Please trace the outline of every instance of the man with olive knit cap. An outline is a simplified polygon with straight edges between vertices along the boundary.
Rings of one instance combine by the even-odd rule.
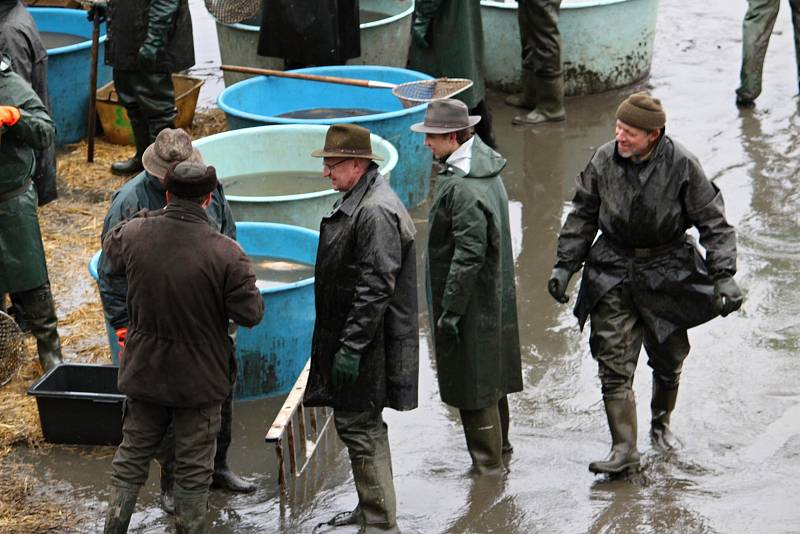
[[[582,328],[587,318],[591,318],[590,349],[598,363],[604,403],[612,438],[612,448],[607,459],[590,463],[592,473],[619,473],[639,466],[636,411],[632,382],[642,344],[653,372],[650,438],[655,449],[670,453],[680,445],[670,430],[670,415],[675,408],[682,364],[690,349],[687,329],[740,309],[743,297],[733,277],[736,271],[736,239],[733,227],[726,221],[722,195],[717,186],[707,179],[696,157],[665,133],[666,115],[659,100],[641,91],[629,97],[618,107],[615,140],[600,147],[577,179],[573,205],[559,236],[556,263],[548,283],[548,290],[558,302],[567,303],[566,289],[571,276],[583,266],[584,270],[574,312]],[[706,253],[703,258],[693,238],[684,232],[695,225]],[[601,236],[593,242],[599,228]]]

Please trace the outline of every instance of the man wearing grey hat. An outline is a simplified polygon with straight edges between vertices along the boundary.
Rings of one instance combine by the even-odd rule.
[[[668,453],[680,446],[670,429],[670,416],[675,407],[682,365],[690,349],[687,329],[735,311],[742,305],[742,294],[733,278],[736,271],[736,239],[733,227],[726,221],[722,194],[716,185],[708,180],[695,156],[665,133],[666,116],[659,99],[639,91],[622,102],[617,111],[615,140],[600,147],[577,179],[572,208],[562,228],[558,241],[557,260],[548,283],[548,290],[558,302],[567,303],[566,289],[571,276],[583,267],[583,274],[574,312],[582,329],[587,318],[591,318],[590,349],[598,364],[604,405],[613,441],[608,458],[588,464],[593,473],[619,473],[639,466],[636,411],[632,382],[642,344],[648,355],[648,364],[653,370],[650,438],[655,449]],[[706,253],[704,259],[693,238],[685,232],[691,226],[696,227]]]
[[[503,455],[513,451],[508,438],[509,416],[507,394],[522,390],[521,364],[516,305],[516,292],[507,195],[500,173],[506,165],[506,159],[486,145],[472,130],[481,117],[468,115],[467,106],[459,100],[446,99],[430,101],[423,122],[410,126],[413,131],[425,134],[425,143],[442,166],[436,180],[428,219],[429,229],[427,276],[430,320],[433,325],[438,382],[442,401],[459,409],[474,473],[495,474],[503,472]]]
[[[166,207],[167,201],[164,180],[169,166],[179,162],[204,163],[201,155],[192,145],[190,136],[182,129],[165,129],[158,134],[155,142],[144,151],[142,159],[145,170],[129,181],[113,194],[111,205],[104,221],[101,237],[101,242],[111,229],[121,222],[131,218],[142,209],[156,210]],[[99,285],[105,316],[108,322],[116,332],[120,346],[125,344],[129,319],[127,304],[128,284],[124,274],[110,272],[105,256],[101,254],[98,265]],[[227,462],[227,454],[231,441],[232,417],[232,397],[223,403],[221,428],[218,440],[213,483],[214,487],[245,493],[255,491],[256,487],[231,471]],[[221,185],[219,183],[212,192],[210,202],[206,208],[208,224],[217,231],[236,240],[236,229],[232,214]],[[174,510],[172,491],[174,483],[174,452],[171,447],[166,447],[158,457],[161,467],[161,499],[163,508],[170,513]]]
[[[221,405],[229,400],[237,372],[234,344],[227,331],[229,321],[251,328],[263,318],[264,306],[252,265],[239,245],[209,224],[206,207],[218,185],[215,169],[192,160],[170,164],[163,179],[169,202],[163,210],[144,210],[110,230],[102,244],[109,272],[126,277],[128,284],[127,300],[130,319],[118,380],[119,391],[127,395],[123,411],[123,440],[117,450],[112,465],[111,489],[104,532],[108,534],[126,533],[141,485],[147,480],[150,462],[169,435],[175,450],[175,508],[177,533],[204,533],[208,491],[214,471],[214,454],[221,421]]]
[[[332,406],[337,434],[347,447],[359,502],[354,510],[338,514],[326,523],[331,526],[358,525],[361,532],[399,532],[396,522],[396,501],[387,429],[381,414],[385,406],[403,412],[417,407],[418,373],[418,324],[415,241],[415,227],[406,209],[374,162],[383,158],[372,152],[369,130],[353,124],[336,124],[327,130],[324,149],[313,151],[312,156],[323,158],[323,174],[331,179],[333,188],[345,194],[322,220],[315,270],[315,295],[316,319],[313,336],[310,373],[304,397],[306,406]]]

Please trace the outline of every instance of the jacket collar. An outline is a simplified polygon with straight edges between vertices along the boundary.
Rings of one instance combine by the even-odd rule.
[[[208,216],[205,209],[199,204],[190,200],[183,199],[172,196],[169,203],[164,209],[165,216],[173,217],[183,220],[187,220],[191,222],[208,222]]]
[[[146,171],[142,171],[145,173],[145,178],[144,180],[148,187],[165,195],[166,195],[166,190],[161,180],[160,180],[155,176]]]
[[[343,213],[349,217],[360,204],[367,191],[374,182],[379,174],[377,164],[372,163],[353,188],[346,193],[338,206],[335,206],[331,214],[332,215],[338,211]]]

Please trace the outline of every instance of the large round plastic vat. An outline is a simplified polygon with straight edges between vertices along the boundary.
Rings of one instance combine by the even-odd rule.
[[[87,19],[86,11],[74,9],[48,8],[28,8],[40,32],[56,32],[86,37],[86,41],[72,45],[48,49],[48,88],[52,111],[52,115],[56,128],[56,144],[60,145],[76,142],[86,137],[87,133],[89,98],[89,86],[92,53],[91,42],[93,26]],[[104,63],[105,22],[100,27],[100,41],[98,53],[98,67],[97,88],[107,83],[112,79],[112,69]]]
[[[385,18],[360,24],[361,56],[347,61],[347,65],[383,65],[399,67],[406,67],[410,40],[411,19],[414,9],[414,0],[360,0],[360,10],[383,14]],[[284,62],[282,58],[266,57],[257,55],[261,16],[260,12],[254,17],[238,24],[224,24],[217,22],[217,33],[222,63],[226,64],[276,69],[284,69]],[[226,87],[251,76],[245,74],[225,72],[224,79]]]
[[[225,89],[218,98],[219,107],[226,113],[228,128],[235,129],[272,124],[317,124],[356,123],[367,128],[392,144],[397,149],[399,160],[392,173],[391,185],[408,208],[422,203],[428,195],[432,160],[431,151],[424,146],[424,135],[410,131],[411,124],[423,121],[426,104],[404,109],[398,99],[387,89],[375,89],[313,81],[261,76],[237,83]],[[429,79],[428,75],[410,70],[391,67],[365,66],[334,66],[302,69],[291,71],[399,83]],[[376,114],[326,119],[304,119],[279,117],[279,115],[294,111],[319,108],[355,108],[375,110]],[[263,147],[264,151],[275,147]]]
[[[236,342],[236,354],[238,362],[238,373],[234,398],[238,400],[266,397],[285,394],[290,390],[310,356],[315,313],[314,298],[314,277],[260,290],[265,306],[265,314],[261,322],[253,328],[238,328]],[[237,240],[248,255],[269,257],[314,265],[320,233],[307,229],[281,224],[237,222]],[[113,330],[106,324],[113,363],[119,364],[119,350]],[[90,274],[96,281],[100,251],[93,256],[89,266]]]
[[[562,40],[562,58],[565,81],[565,94],[570,95],[592,94],[631,84],[648,75],[652,58],[658,0],[562,0],[559,23]],[[485,43],[484,52],[485,77],[488,85],[507,91],[516,91],[520,86],[521,64],[521,48],[517,15],[517,3],[513,1],[481,0]]]
[[[215,167],[218,177],[223,184],[229,183],[232,177],[241,180],[255,176],[259,173],[302,172],[309,175],[322,174],[322,159],[310,156],[311,152],[324,146],[325,135],[329,127],[324,125],[275,125],[229,131],[206,137],[194,142],[206,162]],[[329,212],[341,193],[329,188],[323,191],[276,196],[270,195],[266,190],[262,196],[226,195],[236,220],[283,223],[318,230],[322,217]],[[373,151],[385,159],[377,162],[382,173],[388,178],[398,162],[397,150],[388,142],[372,133],[371,140]],[[265,147],[257,151],[252,147]]]

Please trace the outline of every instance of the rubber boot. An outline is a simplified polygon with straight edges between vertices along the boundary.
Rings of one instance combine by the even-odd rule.
[[[504,396],[498,403],[498,408],[501,426],[502,438],[502,455],[508,455],[514,452],[513,446],[510,442],[508,437],[509,431],[510,421],[509,408],[507,396]]]
[[[550,122],[564,121],[566,116],[564,106],[564,81],[563,75],[552,78],[535,77],[535,83],[537,99],[536,107],[529,114],[515,116],[512,120],[512,124],[523,125],[532,125]]]
[[[675,407],[677,398],[678,388],[667,388],[657,380],[653,379],[653,389],[651,401],[651,413],[652,415],[650,433],[650,437],[653,447],[662,452],[667,453],[673,452],[681,447],[681,442],[674,436],[670,429],[670,416]]]
[[[146,120],[130,117],[136,149],[135,155],[127,160],[112,163],[111,168],[112,173],[119,175],[128,175],[141,172],[144,168],[142,164],[142,157],[146,149],[154,139],[150,135],[150,128]]]
[[[636,407],[633,398],[627,399],[604,399],[605,408],[612,439],[612,447],[606,460],[591,462],[588,469],[594,474],[607,473],[615,474],[631,468],[638,468],[640,464],[640,455],[637,449],[637,434]]]
[[[123,486],[112,485],[109,500],[103,533],[106,534],[122,534],[126,533],[137,501],[139,488],[132,486],[121,487]]]
[[[502,459],[502,433],[500,419],[497,406],[493,405],[487,408],[476,410],[460,410],[468,450],[472,460],[472,472],[477,475],[502,474],[504,470]]]
[[[511,106],[529,110],[536,107],[536,91],[534,83],[535,74],[527,69],[522,69],[521,78],[521,83],[522,91],[518,93],[512,94],[506,97],[505,102],[506,104]]]
[[[160,504],[165,513],[172,515],[175,514],[175,499],[174,492],[175,480],[174,476],[175,464],[174,458],[160,467]]]
[[[57,320],[54,303],[49,283],[36,289],[16,294],[15,297],[19,302],[25,314],[25,318],[30,327],[31,332],[37,340],[37,347],[40,363],[44,371],[48,371],[63,362],[60,339],[57,329]]]
[[[224,489],[228,491],[240,493],[253,493],[257,488],[257,486],[243,479],[229,468],[227,462],[227,454],[230,443],[231,414],[223,411],[221,428],[219,436],[217,440],[217,446],[214,461],[214,470],[212,478],[212,488]]]
[[[206,523],[208,492],[207,490],[193,491],[191,492],[183,490],[176,486],[175,491],[175,525],[177,534],[203,534],[206,529]]]
[[[478,115],[482,118],[474,127],[475,132],[487,146],[493,149],[497,148],[496,140],[493,129],[493,118],[485,99],[479,102],[475,107],[469,110],[469,114],[474,115]]]
[[[381,532],[396,533],[400,532],[396,524],[396,497],[392,474],[391,460],[386,451],[376,450],[375,457],[367,459],[361,458],[351,461],[354,480],[359,499],[359,503],[353,515],[362,523],[358,533],[376,533]]]

